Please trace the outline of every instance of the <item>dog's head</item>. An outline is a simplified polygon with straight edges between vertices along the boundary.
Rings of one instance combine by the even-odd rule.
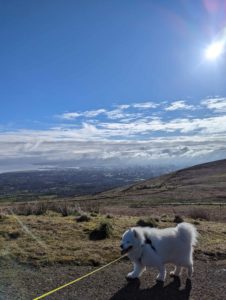
[[[128,230],[123,234],[120,246],[121,248],[121,254],[129,253],[135,250],[139,247],[140,247],[141,241],[141,235],[137,229],[133,228],[132,228]]]

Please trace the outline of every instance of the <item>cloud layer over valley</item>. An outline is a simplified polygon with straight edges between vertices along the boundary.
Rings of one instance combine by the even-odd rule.
[[[193,102],[182,100],[156,102],[144,101],[131,104],[125,104],[115,105],[110,108],[102,107],[85,111],[73,111],[63,112],[51,117],[51,125],[45,124],[44,129],[36,128],[7,128],[3,123],[0,127],[0,172],[13,170],[34,169],[42,167],[75,167],[79,165],[117,165],[144,164],[161,164],[168,163],[186,165],[211,160],[225,158],[226,154],[225,138],[226,134],[226,97],[210,97]]]

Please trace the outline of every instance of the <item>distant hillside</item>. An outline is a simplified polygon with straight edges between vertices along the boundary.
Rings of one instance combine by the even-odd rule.
[[[217,202],[226,202],[226,159],[198,165],[177,171],[158,177],[148,180],[146,180],[130,186],[119,188],[99,194],[99,198],[120,198],[124,201],[132,201],[130,200],[142,201],[163,202],[208,202],[214,201]]]
[[[150,167],[133,167],[112,169],[110,168],[89,168],[67,169],[46,170],[40,171],[29,171],[8,173],[0,174],[0,201],[29,201],[38,199],[40,197],[57,198],[68,197],[72,197],[102,192],[113,188],[130,184],[165,173],[176,169],[172,166],[167,167],[158,168]]]

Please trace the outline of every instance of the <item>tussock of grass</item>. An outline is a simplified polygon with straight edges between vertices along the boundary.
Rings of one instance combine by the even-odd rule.
[[[155,218],[146,218],[144,219],[139,219],[136,224],[137,226],[146,227],[157,227],[158,225],[159,220],[157,218],[153,219]]]
[[[8,235],[9,238],[12,239],[16,239],[20,236],[20,232],[18,231],[12,231],[14,232],[9,232]]]
[[[184,219],[180,216],[179,215],[175,215],[174,221],[173,222],[177,224],[184,222]]]
[[[84,214],[76,218],[76,221],[79,222],[89,222],[91,218],[86,214]]]
[[[90,232],[89,236],[90,240],[102,240],[108,238],[110,238],[112,234],[113,230],[112,225],[108,222],[102,222],[98,228],[96,228]]]

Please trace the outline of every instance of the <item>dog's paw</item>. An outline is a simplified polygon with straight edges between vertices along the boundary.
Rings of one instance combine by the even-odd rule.
[[[169,277],[179,277],[179,274],[175,274],[174,270],[173,272],[172,270],[169,275],[171,276]]]
[[[164,280],[157,278],[156,279],[156,283],[160,284],[164,284]]]
[[[163,282],[164,284],[165,278],[159,274],[156,278],[156,282]]]
[[[131,272],[127,274],[126,278],[129,280],[133,279],[137,279],[139,277],[135,276],[134,272]]]
[[[156,286],[160,288],[164,287],[164,281],[156,279]]]

